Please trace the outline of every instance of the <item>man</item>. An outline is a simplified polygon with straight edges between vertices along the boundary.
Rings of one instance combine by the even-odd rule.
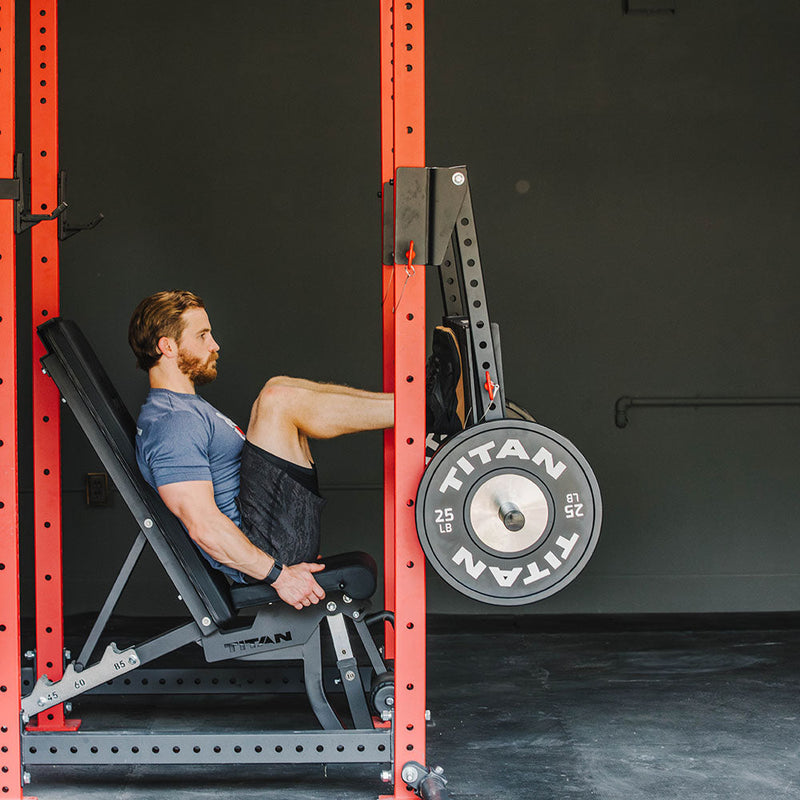
[[[392,427],[394,414],[393,396],[286,377],[271,378],[262,388],[252,408],[246,435],[233,423],[198,395],[195,388],[216,379],[219,350],[202,299],[187,291],[165,291],[147,297],[134,309],[129,328],[129,342],[140,367],[148,372],[151,389],[137,421],[136,457],[144,478],[157,489],[168,508],[181,520],[189,535],[210,562],[238,582],[265,581],[274,586],[281,599],[298,609],[317,603],[325,594],[313,576],[325,567],[318,561],[319,519],[323,503],[308,440],[329,438],[353,432]]]

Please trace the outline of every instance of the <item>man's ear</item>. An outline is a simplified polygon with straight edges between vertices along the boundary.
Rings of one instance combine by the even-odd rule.
[[[176,340],[166,336],[162,336],[157,343],[157,348],[165,358],[177,358],[178,348]]]

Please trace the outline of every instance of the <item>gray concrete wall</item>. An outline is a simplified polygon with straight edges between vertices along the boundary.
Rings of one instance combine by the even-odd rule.
[[[800,197],[798,78],[799,6],[789,0],[760,4],[742,0],[678,0],[675,15],[624,15],[619,0],[430,0],[427,9],[428,164],[469,166],[491,313],[502,324],[507,393],[580,447],[596,471],[604,495],[605,525],[596,553],[582,575],[563,592],[519,613],[795,611],[800,603],[797,464],[799,409],[634,410],[625,430],[614,424],[614,403],[619,396],[800,396],[796,351]],[[378,4],[343,0],[297,3],[171,2],[68,4],[60,11],[61,163],[69,172],[70,212],[77,222],[102,209],[105,223],[63,244],[62,314],[80,321],[132,409],[145,397],[146,377],[136,372],[125,340],[129,313],[141,297],[160,288],[188,287],[205,297],[221,348],[220,377],[203,395],[243,425],[260,384],[280,372],[378,389],[380,369]],[[67,412],[63,423],[65,604],[69,613],[97,608],[136,530],[118,495],[109,509],[86,509],[82,498],[84,474],[101,467]],[[322,486],[329,497],[324,534],[330,551],[359,546],[381,556],[381,437],[366,435],[317,447]],[[156,563],[145,563],[121,609],[129,614],[176,613],[179,608]],[[437,612],[490,613],[497,610],[460,597],[431,574],[429,608]],[[429,323],[441,313],[433,291]],[[29,504],[30,477],[24,476],[22,495]]]

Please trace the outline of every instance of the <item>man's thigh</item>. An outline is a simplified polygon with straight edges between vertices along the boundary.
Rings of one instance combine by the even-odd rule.
[[[242,452],[240,479],[239,505],[242,517],[241,527],[248,539],[265,552],[286,564],[315,561],[319,553],[321,513],[325,501],[277,465],[261,450],[248,441]]]

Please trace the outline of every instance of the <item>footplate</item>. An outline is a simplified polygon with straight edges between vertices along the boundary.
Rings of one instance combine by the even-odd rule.
[[[78,673],[71,662],[67,667],[62,678],[54,683],[45,674],[40,677],[31,693],[22,699],[22,712],[29,718],[53,706],[58,705],[93,688],[139,667],[141,662],[134,648],[129,648],[122,651],[118,650],[115,643],[110,643],[99,661]]]

